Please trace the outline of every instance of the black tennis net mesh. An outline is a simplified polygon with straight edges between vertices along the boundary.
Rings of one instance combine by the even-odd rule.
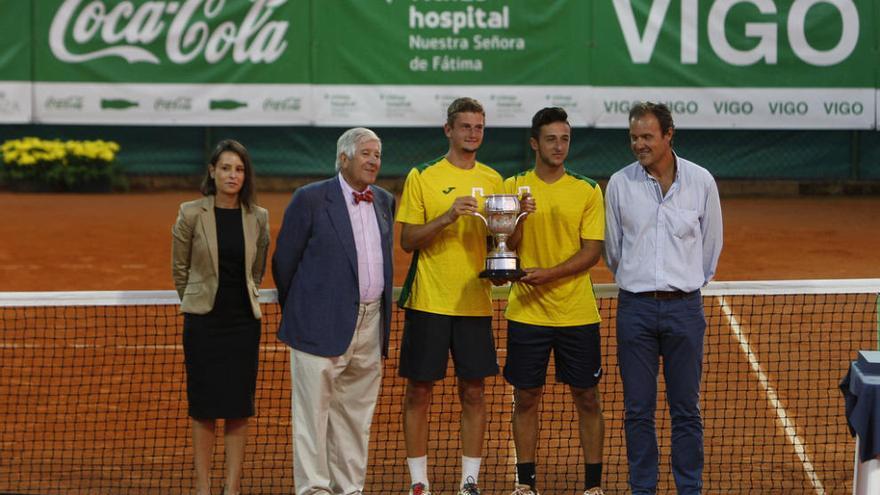
[[[173,291],[110,293],[0,293],[0,494],[185,494],[193,491],[193,468],[181,341],[182,325]],[[879,280],[712,284],[702,292],[707,321],[702,399],[705,430],[704,493],[851,493],[854,440],[848,434],[838,384],[858,350],[876,348]],[[275,338],[279,312],[277,304],[265,303],[256,414],[251,423],[242,487],[245,494],[293,494],[289,350]],[[541,410],[538,462],[539,490],[546,495],[583,492],[583,457],[577,434],[577,418],[566,387],[554,382],[552,359]],[[395,309],[391,348],[373,423],[366,493],[406,493],[409,483],[400,416],[405,383],[396,375],[403,314]],[[596,286],[603,320],[601,327],[605,374],[600,384],[605,419],[604,486],[607,494],[627,492],[627,473],[621,385],[615,352],[615,288]],[[515,485],[515,454],[510,425],[512,402],[511,387],[499,376],[487,380],[488,423],[480,481],[484,494],[510,493]],[[433,493],[455,493],[460,475],[459,407],[454,376],[437,384],[430,416],[429,471]],[[674,493],[669,464],[670,431],[661,373],[657,418],[661,456],[659,493]],[[500,364],[507,358],[503,298],[497,301],[494,325]],[[223,436],[218,432],[214,477],[216,491],[222,480]],[[263,291],[268,302],[275,291]]]

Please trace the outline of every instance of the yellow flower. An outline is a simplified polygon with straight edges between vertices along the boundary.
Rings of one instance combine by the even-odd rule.
[[[20,139],[7,140],[0,145],[0,152],[3,156],[3,163],[9,166],[29,167],[39,163],[51,166],[66,166],[72,159],[79,163],[90,163],[103,166],[111,164],[120,148],[117,142],[100,140],[86,141],[69,140],[63,141],[57,139],[49,140],[28,136]]]
[[[18,164],[24,166],[28,166],[33,165],[37,163],[36,159],[33,156],[29,155],[24,155],[19,159]]]

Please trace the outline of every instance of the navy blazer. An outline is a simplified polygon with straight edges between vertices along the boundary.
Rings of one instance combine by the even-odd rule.
[[[356,248],[349,214],[338,175],[328,179],[306,185],[296,190],[285,212],[272,261],[272,271],[282,311],[282,318],[277,337],[293,349],[319,356],[330,357],[343,355],[351,343],[357,321],[360,299]],[[374,203],[381,238],[385,286],[381,301],[382,319],[382,355],[387,356],[392,310],[393,273],[392,252],[395,199],[388,191],[373,185]]]

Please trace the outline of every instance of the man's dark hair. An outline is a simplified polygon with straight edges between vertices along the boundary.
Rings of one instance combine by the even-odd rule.
[[[210,166],[216,166],[222,153],[227,152],[233,152],[240,158],[244,166],[245,174],[245,179],[239,194],[239,200],[243,207],[249,209],[256,203],[256,193],[254,185],[254,175],[251,160],[248,152],[244,146],[237,141],[231,139],[227,139],[219,142],[213,151],[210,159],[208,167],[201,183],[200,190],[204,195],[216,195],[217,192],[215,180],[211,177]]]
[[[563,122],[571,127],[567,119],[567,112],[563,109],[559,107],[545,107],[537,112],[532,118],[531,137],[538,141],[540,134],[540,129],[542,126],[557,122]]]
[[[462,97],[454,100],[449,106],[447,110],[447,123],[450,127],[454,126],[455,119],[458,113],[478,113],[482,114],[485,120],[485,112],[483,107],[479,101],[473,98],[467,97]]]
[[[657,118],[660,128],[662,134],[665,135],[671,129],[675,128],[671,112],[667,106],[663,103],[643,102],[639,102],[633,104],[629,113],[629,123],[634,118],[642,117],[648,114],[652,114]]]

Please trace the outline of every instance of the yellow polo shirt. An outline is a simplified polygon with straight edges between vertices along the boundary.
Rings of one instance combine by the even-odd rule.
[[[604,240],[604,203],[601,189],[595,181],[569,171],[553,184],[544,183],[532,169],[507,179],[504,183],[504,192],[514,194],[523,186],[528,186],[536,202],[536,212],[529,215],[524,221],[522,238],[517,250],[523,268],[536,267],[548,268],[559,264],[568,259],[581,249],[581,240]],[[590,276],[587,271],[539,286],[522,283],[512,283],[506,313],[508,319],[529,324],[547,326],[578,326],[600,322],[600,318]]]
[[[482,220],[475,216],[461,216],[437,235],[428,246],[414,252],[409,271],[398,302],[400,306],[421,311],[454,316],[492,316],[491,287],[490,281],[479,278],[479,273],[484,269],[487,252],[487,229]],[[483,195],[501,193],[503,180],[496,171],[479,162],[472,169],[464,170],[450,163],[445,156],[411,170],[406,179],[396,218],[397,222],[422,225],[446,213],[458,196],[471,196],[473,188],[482,188]]]

